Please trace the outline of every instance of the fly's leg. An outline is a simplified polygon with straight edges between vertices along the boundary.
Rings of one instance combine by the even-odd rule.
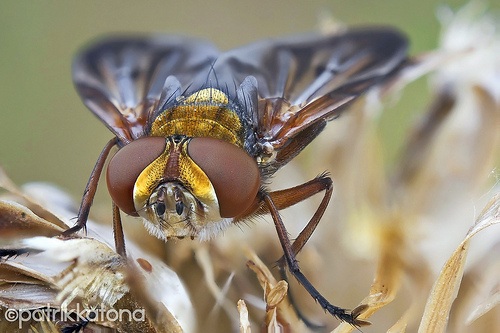
[[[90,210],[97,188],[100,176],[104,167],[105,162],[112,148],[118,143],[118,139],[115,137],[106,144],[99,157],[95,165],[88,182],[86,187],[84,193],[78,214],[77,220],[74,226],[68,229],[62,233],[62,237],[63,236],[67,237],[80,230],[85,228],[88,217]]]
[[[99,157],[95,165],[90,177],[84,193],[78,214],[77,221],[73,227],[68,229],[61,234],[64,237],[68,237],[82,229],[85,229],[91,206],[96,192],[99,179],[105,164],[105,162],[112,148],[118,143],[118,139],[115,137],[106,144]],[[125,244],[123,231],[120,214],[120,211],[117,205],[113,201],[113,229],[115,244],[115,248],[118,254],[122,256],[126,256]]]
[[[123,227],[121,221],[120,210],[117,205],[113,202],[113,231],[115,243],[115,248],[117,253],[123,257],[126,257],[125,241],[124,238]]]
[[[368,323],[357,318],[361,311],[351,312],[347,310],[331,304],[308,280],[302,272],[297,261],[296,256],[307,242],[319,223],[325,211],[333,192],[333,184],[331,179],[327,175],[322,175],[306,183],[289,189],[267,193],[260,192],[261,199],[264,204],[261,208],[260,212],[269,212],[272,216],[281,245],[285,255],[280,259],[279,264],[281,268],[288,266],[290,272],[297,280],[322,307],[325,310],[337,318],[354,326],[363,326]],[[321,191],[326,191],[318,208],[311,219],[300,233],[294,242],[291,242],[284,224],[278,211],[291,206]]]

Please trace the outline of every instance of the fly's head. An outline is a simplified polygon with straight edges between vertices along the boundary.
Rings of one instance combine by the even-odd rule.
[[[245,151],[230,143],[214,138],[192,138],[180,136],[171,137],[145,137],[131,142],[119,150],[111,160],[107,172],[108,189],[114,202],[121,210],[130,215],[142,217],[146,226],[150,233],[161,239],[190,236],[205,239],[211,238],[230,225],[234,218],[244,214],[254,201],[260,186],[260,175],[256,162]]]

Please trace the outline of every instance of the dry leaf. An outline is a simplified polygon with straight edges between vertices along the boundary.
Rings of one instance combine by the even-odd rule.
[[[455,300],[462,277],[470,239],[480,231],[492,225],[500,223],[500,194],[497,194],[488,204],[478,218],[474,226],[470,229],[465,238],[446,263],[437,280],[429,297],[423,317],[419,328],[419,332],[434,333],[444,332],[453,301]]]

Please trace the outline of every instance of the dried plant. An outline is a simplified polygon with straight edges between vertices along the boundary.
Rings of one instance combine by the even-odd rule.
[[[302,267],[319,290],[336,303],[356,308],[361,318],[373,322],[362,332],[500,332],[499,307],[500,233],[497,226],[481,231],[500,222],[500,193],[497,179],[500,144],[500,43],[498,19],[487,12],[483,3],[472,2],[455,14],[444,7],[440,12],[443,28],[441,45],[434,51],[414,57],[412,63],[393,81],[355,104],[349,112],[331,124],[310,148],[277,175],[274,186],[284,185],[293,177],[295,184],[310,178],[309,172],[331,171],[335,184],[335,195],[317,231],[299,256]],[[4,190],[0,203],[0,248],[4,258],[0,265],[0,332],[20,331],[51,332],[76,324],[104,331],[140,332],[306,331],[310,329],[290,305],[291,298],[305,317],[321,331],[332,329],[339,322],[317,311],[317,307],[294,281],[277,280],[263,262],[272,264],[282,255],[271,221],[256,221],[231,229],[223,236],[205,243],[190,240],[162,242],[149,237],[137,222],[126,221],[128,258],[122,258],[114,251],[111,228],[89,221],[87,234],[68,239],[57,238],[61,231],[71,225],[76,212],[74,204],[65,193],[52,186],[32,183],[18,189],[2,173],[0,185]],[[422,75],[428,75],[432,98],[430,105],[409,128],[399,156],[395,161],[386,161],[377,126],[388,99],[398,108],[397,97],[403,95],[408,84]],[[315,210],[316,202],[306,202],[283,212],[293,238]],[[141,320],[120,321],[94,315],[120,310],[135,311]],[[351,332],[357,328],[343,323],[333,332]],[[11,315],[26,315],[29,320],[3,320]],[[78,309],[85,315],[80,318],[63,316]]]

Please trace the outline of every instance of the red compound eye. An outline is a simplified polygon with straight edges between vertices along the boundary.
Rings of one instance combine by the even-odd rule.
[[[117,206],[124,212],[129,215],[138,216],[134,205],[133,196],[133,190],[136,181],[141,172],[164,152],[166,145],[166,141],[164,137],[146,137],[133,141],[119,150],[113,157],[110,162],[107,171],[107,183],[109,192],[111,197]]]
[[[260,175],[258,167],[254,159],[243,150],[234,145],[219,139],[211,138],[194,138],[189,142],[188,151],[190,157],[204,172],[208,177],[215,190],[219,204],[221,217],[235,217],[244,212],[251,205],[255,198],[260,186]]]

